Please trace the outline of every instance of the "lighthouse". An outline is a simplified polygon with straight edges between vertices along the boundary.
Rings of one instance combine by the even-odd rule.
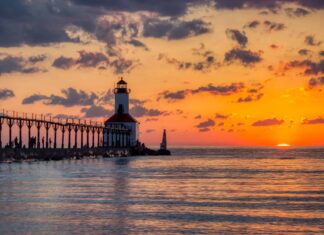
[[[138,128],[139,124],[137,120],[133,118],[129,112],[129,95],[131,90],[127,88],[127,82],[122,79],[124,78],[122,78],[118,81],[117,85],[114,90],[115,98],[115,111],[114,115],[109,118],[105,123],[105,128],[124,127],[129,128],[131,132],[130,135],[130,145],[132,146],[136,145],[138,138],[139,140],[138,132]],[[112,140],[109,140],[109,136],[105,136],[105,141],[108,142]]]

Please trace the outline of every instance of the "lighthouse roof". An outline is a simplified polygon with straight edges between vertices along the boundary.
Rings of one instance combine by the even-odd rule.
[[[121,85],[126,85],[127,84],[123,79],[122,77],[121,80],[116,84]]]
[[[114,123],[118,122],[131,123],[135,123],[133,122],[137,123],[137,120],[133,118],[130,114],[126,113],[117,113],[115,114],[108,119],[107,119],[105,123]]]

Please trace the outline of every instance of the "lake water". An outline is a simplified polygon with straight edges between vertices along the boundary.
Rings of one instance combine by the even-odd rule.
[[[106,159],[91,159],[47,162],[0,164],[0,234],[139,234],[324,234],[324,149],[294,149],[290,150],[258,149],[175,149],[171,157],[142,157]]]

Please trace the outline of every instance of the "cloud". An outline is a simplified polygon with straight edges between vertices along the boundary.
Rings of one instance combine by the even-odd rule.
[[[40,69],[36,67],[33,67],[30,62],[22,57],[20,57],[10,56],[10,55],[0,59],[0,75],[4,74],[17,73],[21,73],[26,74],[35,73],[40,71]]]
[[[197,125],[195,126],[200,130],[198,131],[205,132],[211,130],[208,128],[215,126],[216,122],[211,119],[209,119],[206,121],[201,122]]]
[[[264,24],[267,30],[270,31],[280,31],[284,29],[285,29],[286,26],[282,23],[280,23],[272,22],[267,20],[263,22],[265,23]]]
[[[15,95],[13,91],[8,89],[0,89],[0,100],[6,100],[10,98],[15,97]]]
[[[34,64],[45,61],[47,57],[46,55],[38,55],[36,56],[32,56],[28,58],[28,61],[33,64]]]
[[[193,118],[195,119],[201,119],[202,117],[202,115],[198,115]]]
[[[220,119],[227,119],[231,116],[230,115],[226,115],[218,113],[216,113],[215,118]]]
[[[240,49],[238,48],[234,48],[226,53],[224,58],[225,62],[232,63],[236,61],[240,62],[243,66],[249,66],[253,65],[262,61],[262,58],[259,52],[253,52],[249,50]]]
[[[149,50],[147,46],[142,42],[138,40],[134,39],[130,39],[132,40],[128,41],[128,44],[133,45],[135,47],[143,48],[143,49],[147,51]]]
[[[74,66],[78,66],[84,68],[95,68],[99,66],[100,65],[106,65],[108,62],[108,58],[102,53],[97,52],[93,52],[79,51],[79,58],[75,59],[62,56],[54,60],[54,61],[52,65],[57,68],[64,69],[68,69]]]
[[[313,35],[310,35],[306,36],[304,41],[306,45],[311,46],[317,46],[321,45],[322,41],[317,41]]]
[[[231,29],[227,29],[226,31],[226,35],[231,39],[237,42],[240,46],[245,47],[248,42],[248,39],[246,35],[245,36],[245,32],[240,32],[239,30]]]
[[[53,63],[52,66],[57,68],[66,70],[69,69],[75,65],[75,60],[72,58],[70,58],[62,56],[57,58],[56,58]]]
[[[261,24],[260,21],[256,20],[254,20],[250,22],[245,25],[245,27],[254,29],[255,28],[256,28]]]
[[[286,14],[290,17],[303,17],[309,15],[311,12],[308,10],[307,9],[298,7],[299,8],[286,8],[285,10]]]
[[[23,99],[22,104],[26,105],[27,104],[34,104],[35,102],[48,99],[48,96],[35,94],[33,95],[32,95]]]
[[[157,131],[153,129],[148,129],[147,128],[146,133],[151,133]]]
[[[98,104],[104,105],[107,104],[111,105],[115,102],[114,101],[115,94],[114,94],[112,89],[110,89],[108,90],[99,96],[98,100]]]
[[[171,0],[173,1],[158,0],[153,2],[151,1],[135,0],[113,1],[104,1],[82,0],[72,0],[75,4],[80,4],[97,8],[103,8],[109,11],[126,11],[131,12],[146,11],[158,13],[158,14],[168,16],[177,16],[185,14],[187,10],[188,5],[191,3],[198,3],[202,1],[198,0]]]
[[[189,69],[200,72],[206,72],[213,68],[217,68],[220,67],[220,63],[217,62],[214,55],[210,52],[206,53],[197,55],[203,58],[196,62],[185,61],[181,61],[174,58],[168,58],[166,55],[162,54],[159,55],[159,60],[165,59],[165,61],[169,64],[176,65],[177,69],[182,70],[187,70]]]
[[[310,54],[312,52],[310,50],[306,49],[301,49],[298,51],[299,55],[306,56]]]
[[[43,101],[43,104],[48,105],[61,105],[67,107],[77,106],[81,106],[94,105],[95,101],[98,99],[98,95],[92,92],[91,93],[87,93],[86,91],[81,90],[77,90],[73,88],[69,87],[71,88],[63,89],[61,90],[63,94],[62,96],[51,94],[53,95],[47,96],[43,95],[35,94],[24,99],[23,98],[22,104],[32,104],[38,101]]]
[[[245,103],[249,102],[256,101],[260,100],[264,95],[263,93],[258,93],[260,94],[253,95],[249,95],[245,97],[241,97],[236,101],[239,103]]]
[[[324,51],[320,51],[319,54],[319,56],[324,56]]]
[[[126,72],[130,72],[136,65],[135,61],[126,59],[121,57],[114,57],[110,61],[107,56],[102,53],[98,52],[93,52],[79,51],[79,58],[72,58],[61,56],[54,60],[52,66],[57,68],[66,70],[76,66],[79,68],[96,68],[105,69],[110,66],[116,74],[121,74]]]
[[[61,105],[67,107],[76,106],[80,106],[93,105],[95,101],[98,97],[95,93],[91,92],[92,93],[87,93],[86,91],[80,90],[79,91],[71,87],[66,89],[62,89],[63,96],[53,95],[49,96],[47,101],[46,99],[45,104],[48,105]]]
[[[169,101],[183,100],[187,95],[191,94],[193,95],[201,93],[208,93],[212,95],[217,95],[226,96],[238,93],[238,92],[242,91],[245,86],[243,83],[231,83],[233,84],[225,85],[220,85],[216,86],[212,84],[208,84],[207,86],[202,86],[196,89],[193,89],[181,90],[173,92],[169,91],[165,91],[159,94],[158,96],[158,100],[163,99],[165,99]]]
[[[162,115],[167,115],[167,113],[163,111],[161,111],[157,109],[149,109],[143,106],[137,105],[130,109],[130,114],[131,112],[134,117],[140,117],[147,116],[154,117]]]
[[[257,121],[252,124],[252,126],[258,127],[261,126],[267,126],[280,125],[284,123],[284,120],[280,120],[275,118],[271,119],[266,119]]]
[[[324,8],[324,2],[320,0],[268,0],[270,1],[266,0],[265,1],[261,0],[215,0],[216,6],[219,9],[227,9],[231,10],[238,9],[260,9],[265,8],[272,9],[272,10],[280,8],[283,4],[288,3],[295,3],[300,5],[301,6],[316,9],[320,9]]]
[[[58,114],[56,115],[52,118],[65,119],[79,119],[80,117],[76,115],[61,114]]]
[[[152,15],[171,19],[169,25],[166,20],[162,23],[150,29],[150,35],[156,36],[160,34],[170,39],[179,39],[202,34],[209,30],[205,23],[200,20],[184,21],[178,20],[187,13],[189,7],[200,5],[207,6],[212,1],[200,0],[171,0],[173,1],[159,0],[154,1],[132,0],[115,1],[109,0],[103,1],[95,0],[73,0],[69,1],[63,0],[49,1],[33,0],[35,1],[15,0],[0,0],[0,47],[8,47],[26,45],[48,45],[54,43],[70,42],[83,43],[85,35],[90,35],[95,38],[110,45],[119,40],[115,30],[125,33],[127,28],[132,29],[135,24],[129,25],[125,17],[117,24],[110,24],[102,28],[102,19],[120,14],[129,14],[134,13]],[[249,0],[212,0],[218,9],[238,9],[255,8],[259,9],[263,8],[274,9],[278,8],[284,3],[296,3],[303,7],[314,9],[323,9],[323,1],[319,0],[277,0],[271,1]],[[299,16],[307,14],[305,9],[301,8],[297,8],[294,10],[288,10],[289,14]]]
[[[114,112],[111,110],[104,108],[103,106],[91,105],[90,107],[86,108],[86,107],[81,109],[81,113],[83,113],[85,118],[105,117],[111,116]]]
[[[280,31],[285,29],[287,27],[282,23],[273,22],[268,20],[263,21],[263,23],[257,20],[253,20],[245,25],[244,27],[247,28],[253,29],[257,28],[261,26],[263,26],[265,30],[269,32],[276,31]]]
[[[9,0],[0,0],[0,30],[1,34],[0,41],[0,46],[5,47],[20,46],[24,44],[33,45],[47,45],[51,43],[70,42],[77,42],[78,40],[70,38],[66,32],[66,27],[70,25],[76,25],[91,31],[94,29],[94,24],[97,17],[101,11],[100,9],[89,11],[89,9],[83,6],[71,5],[70,2],[60,0],[58,1],[33,1],[17,0],[13,1]]]
[[[161,38],[165,38],[169,40],[177,40],[200,35],[210,32],[210,29],[208,24],[201,20],[182,21],[176,20],[177,21],[167,20],[162,20],[154,18],[146,19],[144,23],[143,36],[146,37]]]
[[[311,124],[324,124],[324,118],[318,117],[319,118],[311,119],[305,119],[302,124],[310,125]]]
[[[320,77],[316,78],[311,78],[308,83],[309,88],[314,89],[312,88],[316,88],[320,86],[324,86],[324,77]]]
[[[284,70],[288,70],[292,68],[303,68],[304,70],[304,74],[307,75],[314,75],[323,74],[324,72],[324,60],[320,60],[319,62],[315,62],[311,60],[307,59],[305,60],[297,60],[291,61],[288,63],[286,65],[284,69]]]

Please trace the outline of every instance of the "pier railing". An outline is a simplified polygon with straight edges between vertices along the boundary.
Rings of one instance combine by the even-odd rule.
[[[37,149],[44,148],[46,149],[55,148],[126,148],[130,146],[130,136],[131,132],[130,128],[124,125],[116,125],[112,127],[105,127],[104,123],[91,121],[92,120],[84,120],[76,118],[64,118],[56,116],[37,114],[23,113],[12,111],[2,110],[0,113],[0,148],[33,148]],[[7,127],[8,131],[7,141],[3,142],[3,133],[5,125]],[[27,129],[27,144],[23,142],[23,129]],[[18,127],[18,137],[13,138],[13,127]],[[36,129],[36,136],[32,136],[32,129]],[[71,134],[74,134],[74,143],[72,143]],[[52,132],[53,142],[50,136],[50,130]],[[58,140],[59,133],[61,140]],[[67,141],[65,138],[67,134]]]

